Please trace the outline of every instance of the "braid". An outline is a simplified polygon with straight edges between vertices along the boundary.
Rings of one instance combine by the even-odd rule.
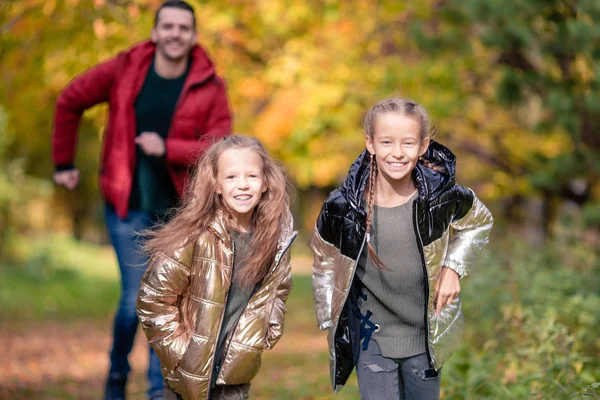
[[[371,175],[369,179],[369,187],[367,218],[366,225],[367,245],[368,253],[375,265],[380,269],[389,271],[389,269],[380,259],[377,255],[374,248],[371,244],[371,235],[372,215],[374,200],[375,183],[377,176],[378,171],[376,162],[375,161],[375,155],[371,155],[370,163],[371,171]]]
[[[371,155],[370,162],[371,175],[369,179],[367,207],[366,233],[367,237],[367,243],[369,248],[371,248],[370,241],[371,224],[372,212],[372,208],[374,193],[374,181],[377,173],[376,169],[376,165],[374,161],[374,155]]]

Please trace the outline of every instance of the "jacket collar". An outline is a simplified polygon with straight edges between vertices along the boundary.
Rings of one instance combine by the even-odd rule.
[[[430,200],[436,197],[455,184],[456,156],[445,146],[431,139],[427,152],[422,157],[413,171],[412,176],[415,182],[419,192],[419,196]]]
[[[209,228],[218,238],[220,240],[227,244],[228,247],[232,248],[232,240],[231,236],[227,231],[223,212],[219,210],[215,213],[215,217],[209,227]],[[282,228],[282,233],[278,242],[278,252],[276,258],[277,259],[285,249],[289,246],[296,236],[296,233],[293,229],[293,217],[289,209],[285,211],[288,214],[286,219],[287,223]]]
[[[218,239],[230,245],[231,245],[231,239],[225,227],[226,225],[224,219],[223,211],[219,210],[215,213],[215,217],[209,226],[209,230],[210,230],[216,235]]]
[[[412,173],[412,177],[415,182],[420,198],[431,200],[455,183],[455,174],[456,156],[446,147],[432,139],[427,151],[418,162]],[[347,177],[340,188],[341,192],[348,201],[351,207],[359,211],[364,212],[361,204],[366,186],[370,175],[370,153],[365,149],[352,164]]]

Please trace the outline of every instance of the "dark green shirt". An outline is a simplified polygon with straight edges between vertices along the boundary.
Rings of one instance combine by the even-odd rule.
[[[157,74],[152,63],[142,88],[135,102],[136,124],[136,135],[139,136],[143,132],[155,132],[165,139],[167,138],[172,116],[189,70],[189,65],[184,74],[178,78],[170,79],[163,78]],[[154,215],[163,216],[168,209],[177,205],[178,197],[174,186],[167,170],[165,157],[148,156],[136,145],[136,163],[130,200],[129,209],[146,211]]]

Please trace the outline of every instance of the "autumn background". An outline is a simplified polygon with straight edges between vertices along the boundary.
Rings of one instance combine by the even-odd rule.
[[[596,0],[433,0],[410,1],[329,0],[189,1],[196,9],[200,42],[208,49],[228,87],[237,132],[257,136],[286,167],[297,189],[294,210],[299,236],[293,254],[295,287],[290,298],[286,333],[275,350],[265,355],[260,376],[253,382],[252,395],[254,399],[334,399],[329,384],[325,334],[316,329],[310,289],[311,258],[308,243],[317,212],[327,193],[341,182],[351,161],[363,148],[362,118],[372,104],[391,95],[410,97],[425,105],[437,122],[439,139],[458,155],[458,182],[473,188],[494,213],[496,222],[489,249],[462,288],[468,327],[463,347],[443,369],[442,399],[541,399],[600,398],[600,201],[600,3]],[[96,177],[106,106],[88,111],[81,127],[76,164],[83,174],[81,186],[71,194],[51,184],[50,130],[55,98],[74,75],[149,36],[158,0],[0,0],[0,354],[0,399],[99,399],[107,366],[110,326],[118,295],[118,278],[115,258],[107,241]],[[141,335],[132,358],[134,367],[129,393],[132,399],[144,399],[146,353]],[[358,399],[355,377],[335,399]]]

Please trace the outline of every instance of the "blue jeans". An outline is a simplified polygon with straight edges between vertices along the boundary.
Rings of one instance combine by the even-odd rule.
[[[440,392],[440,375],[430,369],[428,359],[425,353],[411,357],[399,359],[386,358],[382,354],[379,346],[374,339],[368,341],[368,349],[361,348],[356,368],[358,382],[361,400],[376,400],[380,399],[393,400],[439,400]]]
[[[149,213],[142,211],[129,211],[128,215],[124,220],[117,216],[114,209],[110,206],[105,207],[105,216],[109,235],[117,256],[121,277],[121,295],[114,321],[113,338],[113,345],[110,355],[110,364],[109,376],[119,379],[126,378],[130,370],[130,365],[128,361],[128,356],[132,349],[138,325],[138,318],[136,314],[136,304],[141,278],[147,266],[147,257],[141,253],[140,239],[137,233],[145,229],[152,227],[155,222]],[[150,386],[149,393],[163,390],[163,378],[161,372],[160,362],[154,351],[150,347],[148,378]]]

